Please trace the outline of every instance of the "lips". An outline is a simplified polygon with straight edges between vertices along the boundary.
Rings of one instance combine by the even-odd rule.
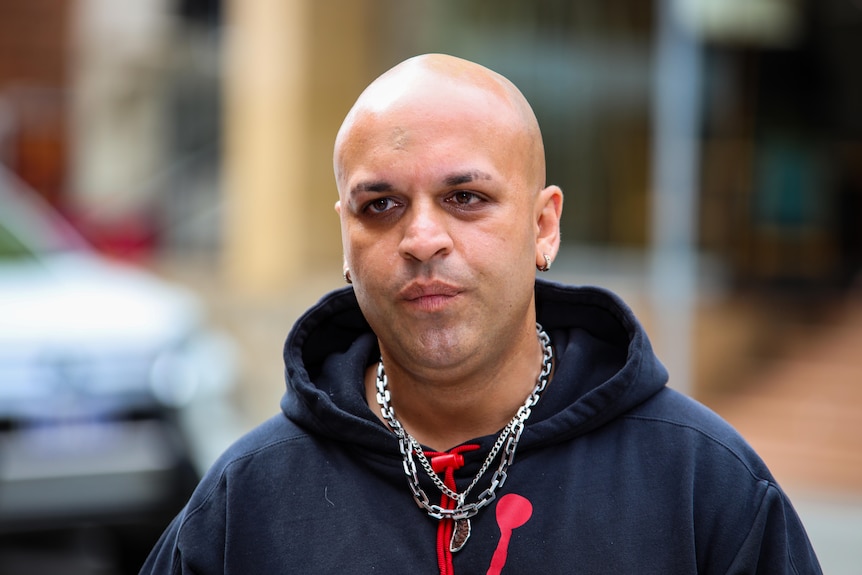
[[[459,295],[464,290],[444,282],[434,281],[432,282],[413,282],[407,285],[399,294],[400,298],[407,301],[438,300],[453,297]]]

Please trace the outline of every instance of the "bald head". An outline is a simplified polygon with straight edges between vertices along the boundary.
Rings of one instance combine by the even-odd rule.
[[[403,146],[422,138],[422,134],[409,129],[409,120],[434,118],[451,124],[451,129],[456,130],[465,123],[485,124],[493,145],[514,147],[510,150],[521,165],[517,167],[535,192],[544,187],[545,171],[544,151],[540,130],[532,109],[517,87],[500,74],[470,61],[442,54],[428,54],[411,58],[395,66],[372,82],[360,96],[346,117],[337,135],[334,153],[335,176],[341,190],[345,155],[365,144],[369,129],[388,130],[391,144],[395,146]]]
[[[544,186],[544,158],[540,132],[532,111],[521,93],[505,78],[477,64],[444,55],[425,55],[408,60],[380,76],[361,95],[343,123],[336,140],[334,161],[339,197],[335,205],[341,224],[345,271],[349,271],[357,301],[376,336],[389,365],[401,366],[400,376],[427,383],[441,378],[462,382],[479,373],[496,372],[510,356],[528,357],[530,367],[538,356],[534,304],[536,267],[546,266],[558,252],[562,191],[556,186]],[[377,393],[371,381],[368,392]]]

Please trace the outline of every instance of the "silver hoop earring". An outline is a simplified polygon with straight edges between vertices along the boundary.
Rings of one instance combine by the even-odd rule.
[[[351,277],[349,268],[344,268],[343,273],[343,277],[346,283],[349,284],[353,284],[352,279]]]
[[[552,262],[550,256],[547,254],[543,254],[544,260],[545,262],[543,266],[537,266],[537,269],[541,272],[546,272],[550,270],[551,268]]]

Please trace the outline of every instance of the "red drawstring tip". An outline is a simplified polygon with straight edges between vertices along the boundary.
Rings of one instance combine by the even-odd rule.
[[[432,457],[431,462],[432,468],[435,473],[439,473],[447,469],[458,469],[464,465],[464,460],[463,456],[457,453],[444,453]]]

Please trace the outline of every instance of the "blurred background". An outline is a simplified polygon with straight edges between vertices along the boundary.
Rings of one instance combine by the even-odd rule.
[[[343,117],[363,87],[390,66],[420,52],[445,52],[477,61],[511,78],[533,104],[545,137],[549,181],[564,189],[563,248],[549,278],[577,284],[599,284],[621,293],[642,320],[678,388],[710,406],[737,427],[767,461],[804,520],[827,574],[857,573],[862,562],[862,274],[862,0],[0,0],[0,573],[135,573],[146,552],[214,457],[238,435],[276,412],[282,389],[281,345],[295,318],[326,291],[341,286],[341,248],[330,159],[333,139]]]

